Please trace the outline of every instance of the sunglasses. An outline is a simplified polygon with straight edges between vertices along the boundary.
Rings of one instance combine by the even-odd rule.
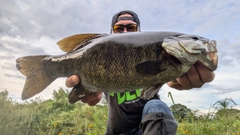
[[[116,33],[120,33],[124,32],[124,29],[125,27],[128,32],[136,32],[138,29],[138,25],[136,24],[129,24],[127,25],[114,25],[113,28],[113,32]]]

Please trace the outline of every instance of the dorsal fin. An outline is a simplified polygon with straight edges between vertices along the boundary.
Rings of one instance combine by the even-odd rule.
[[[66,52],[70,52],[75,49],[78,45],[78,48],[82,48],[79,45],[83,42],[89,40],[100,36],[101,35],[103,34],[78,34],[76,35],[70,36],[63,39],[57,42],[58,45],[62,51]]]

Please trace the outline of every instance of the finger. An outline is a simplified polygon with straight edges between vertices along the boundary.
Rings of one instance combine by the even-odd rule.
[[[188,76],[186,75],[188,74],[185,74],[180,77],[176,79],[179,84],[182,88],[182,89],[187,90],[191,89],[192,87],[191,81],[190,81]]]
[[[173,81],[167,82],[167,85],[172,88],[179,90],[183,90],[182,86],[178,83],[175,82],[175,80]]]
[[[99,97],[95,99],[88,103],[89,106],[94,106],[101,101],[102,95],[102,94],[98,96]]]
[[[80,81],[80,79],[77,75],[73,75],[69,77],[68,77],[66,81],[65,80],[65,85],[68,87],[73,87],[77,85]]]
[[[171,85],[175,85],[180,84],[176,81],[178,80],[174,80],[169,82]]]
[[[196,66],[192,66],[186,74],[186,76],[188,80],[189,84],[186,83],[186,86],[182,86],[187,88],[189,89],[194,87],[197,88],[201,87],[204,83],[202,80],[201,76],[199,72],[199,71]]]
[[[185,74],[175,80],[170,82],[168,82],[168,84],[169,86],[178,90],[188,90],[194,87],[192,86],[191,82],[186,74]]]
[[[198,62],[195,64],[197,69],[198,70],[202,80],[205,84],[205,82],[209,82],[213,81],[214,77],[215,79],[215,73],[214,72],[210,70],[200,62]]]
[[[95,92],[97,93],[93,93],[89,95],[82,98],[81,100],[83,103],[87,103],[94,102],[95,99],[95,101],[99,100],[100,101],[102,97],[102,92]]]

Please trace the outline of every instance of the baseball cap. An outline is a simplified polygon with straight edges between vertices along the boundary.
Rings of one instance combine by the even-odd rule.
[[[140,21],[137,14],[134,12],[130,10],[125,10],[121,11],[117,13],[112,17],[112,21],[111,28],[113,28],[114,24],[121,20],[129,20],[129,19],[137,23],[139,28],[140,28]],[[117,18],[121,15],[123,14],[129,14],[133,16],[129,18],[130,17],[123,18],[125,17],[121,18]]]

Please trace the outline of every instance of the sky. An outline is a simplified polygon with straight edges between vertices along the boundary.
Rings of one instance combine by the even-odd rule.
[[[172,89],[165,85],[161,88],[160,95],[161,99],[170,106],[173,104],[168,96],[168,92],[171,92],[175,102],[185,105],[192,110],[198,110],[202,112],[207,112],[215,102],[228,98],[232,98],[236,103],[240,104],[240,38],[240,1],[234,0],[180,0],[153,0],[149,1],[141,0],[118,0],[114,1],[110,0],[80,0],[60,0],[56,1],[46,0],[37,1],[27,0],[0,0],[0,91],[8,90],[10,97],[17,101],[21,101],[21,93],[26,78],[16,69],[16,58],[29,55],[40,55],[47,54],[54,55],[65,54],[58,47],[56,42],[67,36],[82,33],[110,33],[111,18],[114,14],[122,10],[131,10],[137,13],[141,21],[141,31],[171,31],[202,36],[217,41],[219,60],[218,68],[215,72],[216,78],[211,82],[206,84],[201,88],[195,88],[190,90],[180,91]],[[44,91],[32,98],[39,97],[43,99],[48,99],[52,97],[52,91],[61,88],[71,90],[65,86],[65,82],[66,78],[59,78],[46,88]],[[238,105],[236,108],[240,109]]]

